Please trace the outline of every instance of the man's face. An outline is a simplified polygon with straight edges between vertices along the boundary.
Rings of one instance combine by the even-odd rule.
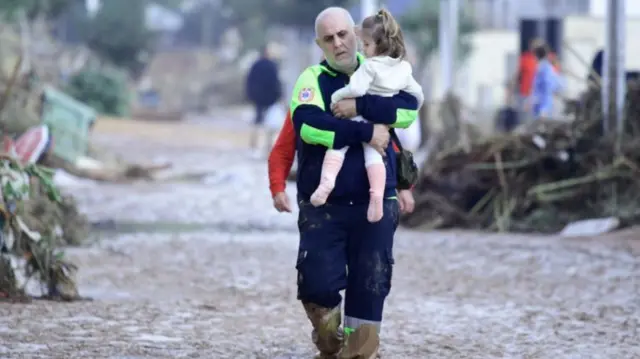
[[[332,14],[326,16],[318,25],[317,33],[318,37],[316,41],[318,45],[322,50],[327,61],[331,66],[337,69],[342,70],[346,69],[353,65],[356,61],[356,38],[355,31],[347,19],[339,14]]]

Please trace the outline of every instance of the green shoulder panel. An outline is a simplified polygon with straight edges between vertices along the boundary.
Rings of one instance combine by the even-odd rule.
[[[293,117],[295,109],[299,106],[304,104],[309,105],[314,105],[320,107],[324,112],[325,106],[321,91],[319,84],[318,78],[323,71],[323,67],[320,65],[315,65],[305,69],[296,82],[294,88],[290,105],[290,112]]]
[[[400,109],[396,109],[396,122],[391,126],[397,128],[408,128],[418,117],[418,110]]]
[[[323,112],[326,109],[321,90],[319,86],[318,77],[324,72],[330,71],[321,65],[315,65],[306,69],[299,77],[294,88],[290,108],[291,119],[293,118],[296,108],[301,105],[313,105],[319,107]],[[300,137],[305,143],[324,146],[328,148],[333,148],[335,132],[316,128],[308,124],[303,122],[300,131]]]

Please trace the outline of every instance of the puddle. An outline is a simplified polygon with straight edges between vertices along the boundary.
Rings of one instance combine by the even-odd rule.
[[[194,223],[161,221],[145,222],[108,220],[92,223],[92,231],[95,233],[118,234],[141,233],[177,233],[211,231],[230,233],[251,233],[258,232],[262,233],[269,232],[296,232],[296,227],[289,225],[279,225],[247,221],[246,223],[223,222],[211,223]]]
[[[187,173],[168,176],[164,178],[160,178],[156,180],[156,183],[167,183],[194,182],[198,183],[202,182],[213,175],[215,175],[210,172],[204,172],[200,173]]]
[[[184,340],[181,338],[169,337],[161,335],[147,334],[141,334],[141,335],[133,339],[137,341],[156,342],[181,342]]]
[[[132,294],[107,288],[89,287],[87,286],[83,286],[79,289],[81,296],[90,298],[94,299],[105,300],[122,300],[131,299],[134,297]]]
[[[208,171],[202,172],[191,172],[174,174],[170,174],[156,178],[155,183],[163,184],[170,183],[198,183],[208,185],[220,185],[233,182],[233,181],[237,180],[237,174],[233,173],[224,173]]]

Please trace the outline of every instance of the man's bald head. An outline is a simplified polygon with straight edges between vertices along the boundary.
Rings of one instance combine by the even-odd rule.
[[[318,33],[319,35],[319,26],[321,22],[327,18],[340,19],[344,20],[346,24],[348,24],[351,28],[355,28],[355,23],[350,13],[346,9],[339,7],[328,7],[322,11],[318,14],[315,20],[315,25],[314,29],[315,29],[316,38],[319,38]]]
[[[356,45],[355,24],[350,14],[346,9],[338,7],[329,7],[318,14],[315,22],[316,42],[321,49],[328,63],[337,70],[347,73],[352,72],[355,68],[357,64],[356,51]]]

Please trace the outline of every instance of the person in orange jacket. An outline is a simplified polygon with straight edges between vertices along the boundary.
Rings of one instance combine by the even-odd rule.
[[[507,103],[510,103],[515,98],[519,110],[524,110],[527,99],[531,94],[533,87],[533,83],[539,60],[535,57],[535,50],[540,47],[546,47],[549,53],[548,59],[552,64],[557,74],[561,72],[560,64],[555,54],[550,49],[546,42],[543,39],[535,38],[530,41],[528,50],[521,54],[519,60],[518,70],[509,83],[507,94]]]
[[[268,158],[268,171],[270,190],[273,200],[273,205],[276,210],[280,212],[292,212],[291,202],[285,191],[287,178],[291,170],[295,156],[296,146],[296,136],[289,112],[287,112],[286,118]],[[411,190],[398,190],[398,198],[400,209],[403,213],[412,213],[416,204]],[[393,143],[394,149],[399,152],[397,144]]]

